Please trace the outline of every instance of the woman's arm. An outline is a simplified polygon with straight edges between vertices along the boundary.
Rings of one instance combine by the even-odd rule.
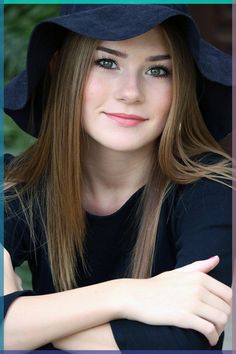
[[[119,350],[119,349],[114,339],[111,328],[109,323],[108,323],[82,331],[55,341],[54,342],[55,346],[59,349],[75,350],[73,349],[82,350]],[[5,294],[23,290],[22,287],[22,282],[19,276],[14,272],[10,258],[9,253],[4,249],[4,283]]]
[[[198,259],[206,259],[210,256],[216,255],[220,255],[220,262],[208,275],[217,280],[225,284],[229,287],[232,281],[232,190],[229,188],[219,183],[203,179],[187,186],[181,186],[180,190],[169,199],[167,204],[168,216],[164,217],[163,224],[157,237],[160,241],[159,246],[161,246],[161,237],[167,237],[171,244],[166,248],[157,247],[157,252],[155,252],[155,270],[159,268],[158,265],[162,259],[165,265],[165,252],[175,252],[176,259],[175,268],[180,268],[193,262]],[[184,350],[192,350],[221,349],[223,338],[222,334],[215,348],[211,348],[206,338],[201,331],[189,329],[184,329],[179,326],[154,326],[131,320],[123,319],[111,321],[111,325],[114,337],[120,350],[135,350],[144,349],[175,350],[179,349]],[[169,290],[173,300],[175,299],[177,291],[175,287]],[[168,234],[165,234],[165,224],[167,219],[170,221],[171,231],[168,224]],[[218,320],[225,320],[225,315],[218,316]],[[184,306],[179,308],[184,313]],[[203,308],[200,303],[199,310],[204,309]],[[208,310],[205,315],[209,314]],[[232,295],[232,290],[229,290]]]
[[[13,302],[8,311],[4,323],[4,339],[5,349],[24,350],[37,348],[55,340],[108,322],[113,319],[122,317],[119,307],[122,300],[126,297],[122,293],[126,288],[122,285],[124,280],[113,280],[99,284],[48,295],[20,297]],[[6,250],[4,253],[4,296],[19,289],[14,279],[12,266],[10,256]]]
[[[231,301],[231,289],[227,288],[223,289],[226,290],[225,294],[221,293],[222,297],[228,296],[228,305],[221,299],[213,296],[209,298],[204,298],[204,292],[199,291],[195,294],[196,288],[193,280],[192,285],[193,296],[190,302],[187,298],[186,300],[192,307],[191,309],[187,307],[188,312],[180,302],[178,311],[176,310],[178,306],[173,299],[172,303],[173,313],[170,308],[171,317],[168,324],[172,324],[175,323],[181,319],[182,323],[178,322],[180,328],[181,327],[192,329],[193,328],[204,334],[212,345],[218,341],[220,335],[225,328],[230,311]],[[59,339],[53,343],[58,349],[67,350],[115,350],[119,349],[114,339],[109,322],[98,327],[92,328],[68,337]],[[218,264],[219,258],[217,258],[201,262],[195,262],[189,265],[170,272],[163,273],[164,278],[168,278],[168,274],[172,276],[177,272],[189,272],[190,276],[194,278],[195,274],[194,272],[204,272],[208,271]],[[209,313],[202,313],[203,318],[198,322],[196,321],[197,315],[201,307],[209,311]],[[214,310],[218,317],[214,319],[212,318],[210,322],[205,320],[211,316]],[[204,303],[200,304],[200,300],[209,301],[208,307],[204,307]],[[168,321],[168,316],[166,315],[163,324]],[[176,292],[176,297],[178,297],[178,289],[175,288]],[[132,301],[135,301],[136,296],[135,294]],[[165,293],[168,299],[168,292]],[[183,288],[183,294],[185,291],[184,286]],[[174,284],[170,282],[169,286]],[[184,295],[180,293],[183,299]],[[177,318],[179,313],[181,317]],[[194,313],[196,316],[191,317]],[[214,288],[213,292],[217,290]],[[164,307],[163,312],[166,311]],[[154,276],[153,280],[156,280]],[[157,324],[158,320],[155,321]],[[162,287],[164,287],[164,282]],[[170,293],[172,297],[172,292]],[[130,306],[131,311],[132,306]]]
[[[56,345],[60,344],[57,340],[77,333],[89,328],[105,324],[112,319],[123,318],[131,319],[150,324],[173,325],[185,328],[192,328],[204,334],[213,346],[217,342],[220,334],[223,330],[230,312],[231,294],[230,288],[205,274],[205,277],[199,276],[199,269],[209,271],[217,265],[219,258],[194,263],[181,269],[163,273],[155,277],[147,279],[120,279],[86,287],[49,295],[18,298],[11,306],[5,320],[5,349],[33,349],[52,341]],[[10,257],[5,253],[4,262],[5,272],[12,272]],[[14,286],[8,284],[12,282],[13,277],[8,275],[4,284],[6,288],[14,290]],[[176,291],[174,299],[172,293],[173,287]],[[206,309],[206,313],[202,314],[202,309]],[[214,295],[209,298],[210,293]],[[107,332],[103,332],[106,337]],[[110,344],[112,339],[110,335]]]
[[[112,333],[111,327],[109,323],[107,323],[102,325],[82,331],[71,336],[66,337],[58,340],[53,343],[55,347],[59,349],[68,351],[79,350],[119,350],[119,349]]]
[[[4,295],[6,295],[14,292],[23,290],[22,287],[22,282],[20,277],[14,272],[10,256],[7,250],[4,247]],[[1,249],[0,252],[2,252]]]

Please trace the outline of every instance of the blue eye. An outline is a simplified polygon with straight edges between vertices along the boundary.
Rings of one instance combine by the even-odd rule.
[[[165,77],[164,78],[169,76],[170,75],[170,71],[167,67],[161,66],[156,66],[151,68],[147,71],[148,75],[150,75],[155,78],[157,77],[161,78]]]
[[[106,58],[101,58],[103,59],[99,59],[95,61],[95,63],[96,65],[105,69],[112,70],[117,69],[118,66],[115,60],[110,59]]]

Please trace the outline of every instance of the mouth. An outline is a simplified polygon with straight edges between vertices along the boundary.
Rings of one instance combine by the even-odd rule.
[[[134,126],[135,126],[144,122],[148,120],[148,119],[138,115],[128,114],[122,113],[118,113],[104,112],[107,117],[112,120],[117,122],[120,125],[125,127]]]

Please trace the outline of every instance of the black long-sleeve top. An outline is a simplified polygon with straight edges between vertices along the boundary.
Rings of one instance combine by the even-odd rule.
[[[206,178],[202,178],[196,182],[186,185],[175,185],[170,191],[167,198],[162,206],[155,250],[155,259],[151,276],[180,267],[198,260],[202,260],[218,254],[221,262],[209,275],[230,286],[232,281],[232,189]],[[90,275],[82,274],[82,278],[78,280],[78,287],[90,285],[117,278],[123,278],[136,236],[132,221],[144,188],[142,187],[131,196],[119,210],[109,216],[97,216],[86,213],[87,231],[86,238],[87,258],[90,268]],[[33,291],[19,291],[5,296],[5,316],[12,302],[20,296],[49,294],[55,292],[48,260],[47,245],[46,239],[40,224],[36,225],[37,244],[36,257],[34,252],[34,248],[19,200],[10,201],[11,210],[10,214],[6,209],[4,226],[5,230],[4,245],[10,254],[14,268],[21,265],[24,260],[28,261],[32,276]],[[223,333],[215,347],[210,347],[207,339],[197,331],[170,326],[149,325],[136,321],[124,319],[117,319],[110,322],[113,334],[120,350],[145,349],[222,349]],[[219,157],[209,154],[203,161],[209,163]],[[53,345],[49,344],[39,349],[53,349]],[[78,268],[80,263],[78,258]]]

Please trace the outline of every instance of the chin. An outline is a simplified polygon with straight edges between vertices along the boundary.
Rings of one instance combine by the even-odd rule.
[[[124,135],[116,134],[113,132],[109,133],[111,134],[96,134],[90,135],[90,138],[92,138],[90,142],[93,144],[94,143],[98,146],[105,148],[109,150],[120,152],[134,152],[139,150],[146,149],[148,145],[149,146],[152,145],[157,138],[154,136],[150,134],[150,136],[145,136],[138,134],[128,134]]]
[[[124,143],[115,143],[114,140],[111,144],[107,143],[108,144],[103,143],[103,146],[108,149],[111,150],[119,152],[134,152],[146,147],[146,145],[150,145],[148,144],[140,144],[140,140],[139,142],[135,142],[127,141]]]

